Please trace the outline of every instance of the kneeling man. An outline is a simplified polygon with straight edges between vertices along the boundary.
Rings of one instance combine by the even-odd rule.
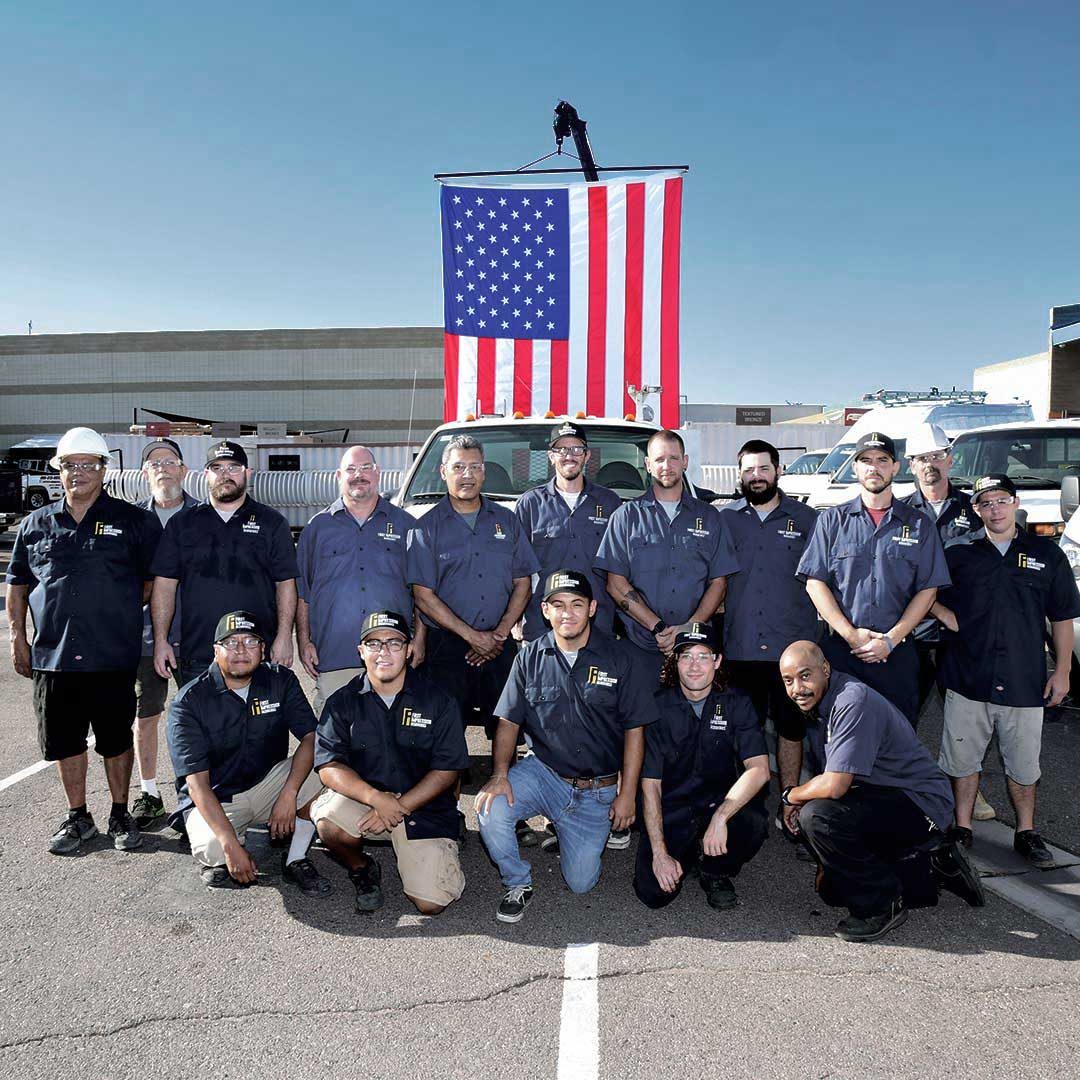
[[[496,913],[500,922],[519,922],[533,894],[530,864],[520,857],[515,822],[543,813],[552,823],[559,841],[561,871],[568,886],[575,893],[589,892],[600,877],[600,860],[611,829],[626,829],[634,822],[637,787],[644,751],[643,727],[656,719],[651,687],[639,679],[631,650],[590,625],[597,607],[586,572],[570,569],[555,571],[546,578],[541,609],[552,630],[524,646],[517,655],[496,710],[499,721],[493,748],[493,776],[475,797],[481,836],[499,870],[506,891]],[[522,731],[533,752],[514,767],[510,767]]]
[[[295,675],[285,667],[263,663],[265,636],[250,612],[235,611],[221,617],[216,627],[213,663],[176,695],[170,708],[167,729],[168,745],[179,786],[177,816],[182,818],[204,885],[221,888],[251,885],[257,878],[257,866],[244,847],[245,830],[254,823],[268,822],[271,839],[291,842],[281,864],[285,879],[310,895],[326,895],[331,887],[305,855],[315,832],[307,808],[322,786],[312,770],[316,726],[314,714]],[[291,759],[288,753],[290,731],[300,742]]]
[[[787,693],[806,716],[810,765],[818,774],[804,784],[786,788],[781,795],[787,827],[802,834],[819,863],[818,890],[826,904],[848,908],[850,915],[839,923],[834,933],[843,940],[865,942],[877,940],[907,920],[907,907],[936,905],[938,889],[948,889],[975,907],[985,903],[979,876],[969,865],[958,844],[945,838],[954,817],[951,786],[898,708],[854,677],[832,670],[818,646],[803,640],[786,648],[779,664]]]
[[[673,654],[666,658],[659,677],[664,688],[655,695],[660,718],[646,730],[646,746],[642,777],[642,801],[645,830],[638,847],[633,887],[638,898],[651,909],[668,905],[680,891],[687,872],[697,864],[708,904],[717,911],[733,907],[738,902],[731,879],[758,852],[767,835],[767,813],[764,800],[770,774],[766,744],[752,699],[744,692],[726,687],[714,630],[709,623],[689,623],[675,634]]]
[[[465,883],[458,856],[458,820],[454,790],[460,770],[468,768],[469,758],[458,706],[450,695],[408,667],[409,623],[401,613],[376,610],[364,620],[359,648],[366,670],[328,697],[318,727],[314,765],[327,789],[314,803],[311,816],[326,847],[345,864],[356,891],[356,910],[372,913],[383,905],[380,865],[363,850],[365,839],[391,839],[405,895],[422,915],[437,915],[462,895]]]

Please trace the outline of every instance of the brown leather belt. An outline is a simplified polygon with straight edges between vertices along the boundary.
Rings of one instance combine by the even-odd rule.
[[[581,790],[588,790],[598,788],[602,788],[616,784],[619,775],[616,773],[610,775],[592,778],[578,777],[579,778],[560,777],[566,782],[576,789]]]

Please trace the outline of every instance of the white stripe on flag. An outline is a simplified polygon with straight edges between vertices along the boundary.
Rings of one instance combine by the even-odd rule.
[[[468,414],[478,415],[477,390],[477,338],[473,336],[460,336],[459,341],[459,353],[458,408],[459,418],[463,419]]]
[[[551,385],[550,380],[551,356],[551,341],[544,339],[536,339],[533,343],[532,386],[532,405],[531,412],[532,416],[543,416],[550,408]]]
[[[570,258],[570,315],[568,357],[568,411],[570,415],[586,409],[586,399],[588,364],[589,276],[589,234],[588,189],[586,185],[575,185],[569,188]]]
[[[660,385],[660,306],[662,291],[662,272],[664,205],[664,180],[646,182],[645,188],[645,214],[642,340],[642,385]],[[659,420],[659,398],[653,397],[649,402]]]
[[[622,417],[625,386],[624,365],[626,232],[626,184],[614,184],[608,187],[608,223],[606,340],[605,357],[605,417]]]
[[[494,412],[508,417],[513,414],[514,385],[514,339],[497,338],[495,344],[495,379]]]

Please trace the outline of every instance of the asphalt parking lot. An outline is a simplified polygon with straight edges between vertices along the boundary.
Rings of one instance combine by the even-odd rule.
[[[120,854],[100,838],[75,857],[50,856],[45,841],[64,812],[62,792],[51,766],[0,790],[0,869],[3,1008],[0,1021],[0,1073],[5,1076],[282,1077],[318,1071],[327,1075],[420,1078],[528,1075],[540,1077],[914,1077],[1000,1073],[1036,1077],[1075,1073],[1080,942],[995,896],[976,911],[947,894],[936,909],[913,912],[907,924],[876,946],[844,944],[831,935],[839,914],[819,904],[809,867],[775,834],[738,880],[740,907],[723,915],[710,911],[695,883],[664,913],[643,909],[629,889],[634,850],[608,851],[598,889],[576,898],[561,884],[556,857],[532,849],[537,894],[523,922],[509,927],[493,919],[500,887],[478,839],[474,814],[463,861],[468,883],[464,897],[437,920],[418,917],[401,896],[389,848],[379,849],[388,903],[377,915],[356,916],[346,873],[319,850],[313,856],[335,888],[326,900],[306,900],[281,881],[278,856],[260,832],[248,835],[263,876],[249,891],[209,892],[202,887],[184,850],[168,828],[148,835],[141,851]],[[1047,838],[1077,852],[1080,827],[1071,799],[1080,727],[1068,715],[1047,727],[1042,817]],[[0,661],[0,783],[38,760],[29,685]],[[109,797],[96,759],[89,775],[89,806],[103,826]],[[1005,805],[999,763],[991,763],[985,789],[996,806]],[[488,762],[481,732],[472,733],[476,781],[481,782]],[[930,708],[922,724],[929,742],[940,729],[940,711]]]

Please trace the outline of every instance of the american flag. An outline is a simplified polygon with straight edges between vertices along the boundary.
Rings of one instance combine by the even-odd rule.
[[[462,419],[469,413],[586,414],[614,417],[638,411],[626,386],[662,385],[659,420],[665,427],[679,427],[679,278],[682,176],[661,175],[644,179],[536,187],[443,186],[441,196],[444,280],[445,355],[444,420]]]

